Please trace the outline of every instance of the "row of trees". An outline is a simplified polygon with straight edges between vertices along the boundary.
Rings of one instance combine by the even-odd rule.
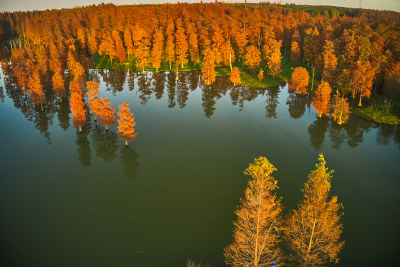
[[[282,209],[281,199],[275,195],[275,191],[278,187],[277,182],[271,175],[277,169],[264,157],[258,158],[245,170],[245,174],[251,176],[245,192],[245,197],[241,200],[241,204],[236,213],[237,218],[234,224],[233,243],[226,247],[224,252],[226,264],[233,266],[269,266],[274,262],[293,262],[306,266],[322,265],[339,262],[339,254],[345,243],[340,239],[342,228],[340,206],[336,196],[330,198],[329,194],[331,186],[332,171],[328,171],[324,157],[321,153],[315,170],[310,173],[302,191],[303,196],[296,209],[290,212],[286,217],[282,216]]]
[[[179,69],[189,65],[202,65],[204,83],[210,84],[215,81],[215,66],[229,66],[232,73],[233,65],[245,67],[251,71],[267,70],[273,76],[279,74],[281,67],[282,51],[290,56],[294,66],[303,62],[312,67],[312,84],[315,76],[321,75],[332,87],[345,95],[350,94],[355,95],[364,84],[373,84],[377,87],[399,80],[399,65],[400,58],[398,25],[400,20],[397,12],[386,12],[364,11],[356,16],[319,15],[314,17],[305,12],[293,12],[276,5],[253,5],[251,9],[244,9],[239,5],[228,5],[219,3],[207,4],[202,3],[169,5],[116,7],[112,5],[103,5],[63,10],[51,10],[40,12],[24,12],[0,14],[1,25],[8,25],[8,31],[18,36],[20,41],[12,43],[12,47],[24,47],[26,56],[33,60],[33,64],[28,64],[29,70],[26,79],[37,80],[36,70],[31,69],[33,65],[39,66],[39,72],[43,82],[47,81],[45,73],[53,76],[53,88],[61,88],[65,69],[72,71],[67,63],[69,50],[76,52],[78,61],[86,68],[90,65],[88,57],[98,54],[107,56],[111,61],[116,60],[123,63],[129,58],[133,59],[137,68],[142,70],[151,67],[157,70],[166,62],[170,69]],[[369,97],[366,90],[360,97]],[[17,71],[23,76],[23,68]],[[391,78],[385,84],[385,76]],[[353,78],[359,78],[355,83]]]

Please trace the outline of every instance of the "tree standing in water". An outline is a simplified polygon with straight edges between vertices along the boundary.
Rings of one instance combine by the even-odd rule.
[[[133,115],[134,114],[130,112],[129,107],[129,103],[124,103],[120,105],[119,106],[119,110],[117,114],[119,116],[118,123],[118,133],[120,133],[120,139],[124,141],[125,141],[125,145],[128,146],[128,141],[133,141],[135,137],[137,134],[134,129],[135,123]]]
[[[259,157],[245,170],[245,174],[251,176],[239,209],[236,211],[237,219],[234,223],[234,240],[232,244],[225,248],[224,253],[226,264],[234,266],[268,266],[274,261],[280,261],[282,253],[279,244],[280,239],[279,236],[281,225],[281,219],[280,214],[282,209],[280,201],[273,192],[277,189],[277,181],[270,175],[277,169],[264,157]]]
[[[331,88],[328,82],[324,81],[321,81],[323,82],[319,85],[312,102],[312,107],[317,111],[319,119],[324,114],[328,116],[330,107],[329,108],[329,103],[331,95]]]
[[[306,69],[302,67],[297,67],[292,74],[291,80],[289,84],[289,89],[294,89],[296,92],[296,94],[307,94],[307,85],[308,87],[310,77]]]
[[[337,264],[340,261],[338,256],[345,243],[339,239],[342,233],[342,224],[340,221],[341,215],[339,211],[341,204],[337,202],[337,195],[328,200],[331,186],[331,179],[333,171],[329,171],[326,167],[326,161],[321,153],[319,156],[319,162],[316,166],[316,170],[311,172],[303,189],[303,198],[298,205],[297,209],[291,212],[283,228],[284,238],[287,243],[290,253],[290,259],[304,266],[324,265],[331,263]]]
[[[348,101],[344,98],[342,96],[342,98],[337,95],[335,95],[333,106],[332,116],[335,122],[339,125],[345,124],[348,119],[351,112],[350,109]]]
[[[234,67],[232,70],[232,72],[230,76],[230,80],[234,85],[235,86],[237,85],[235,84],[240,84],[241,82],[240,73],[238,67]]]

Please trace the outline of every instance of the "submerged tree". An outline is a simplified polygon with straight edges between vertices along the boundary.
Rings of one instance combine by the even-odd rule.
[[[240,84],[241,82],[240,73],[238,67],[234,67],[232,70],[230,77],[230,81],[234,84],[235,87],[237,85],[235,84]]]
[[[340,125],[346,123],[349,118],[350,113],[351,113],[348,101],[344,98],[342,96],[342,98],[337,95],[335,95],[333,106],[332,116],[337,124]]]
[[[277,189],[277,181],[270,175],[277,169],[264,157],[259,157],[246,169],[244,173],[251,176],[251,178],[246,189],[244,199],[241,200],[241,205],[236,212],[237,218],[235,222],[234,237],[234,242],[224,249],[225,262],[230,265],[235,266],[269,266],[271,262],[280,260],[282,255],[279,245],[279,235],[281,224],[280,214],[282,209],[280,201],[273,192]]]
[[[289,259],[304,266],[313,265],[320,265],[339,262],[339,253],[343,247],[344,242],[340,240],[342,232],[342,226],[340,219],[342,215],[339,211],[341,204],[337,202],[337,195],[329,199],[329,193],[331,186],[331,179],[333,171],[328,171],[324,157],[321,153],[319,156],[319,162],[316,166],[316,170],[311,172],[303,189],[303,198],[300,202],[297,209],[291,212],[283,228],[284,237],[287,243],[290,252]]]
[[[291,80],[289,84],[289,88],[292,89],[296,90],[296,94],[307,94],[307,87],[309,83],[309,76],[308,72],[305,68],[301,67],[296,67],[292,75]]]
[[[324,81],[322,81],[322,82],[318,87],[312,102],[312,107],[317,111],[319,119],[324,114],[328,116],[330,107],[329,108],[329,103],[331,95],[331,88],[328,82]]]
[[[124,141],[125,141],[125,145],[128,146],[128,141],[133,141],[135,137],[137,134],[134,129],[135,123],[133,115],[134,114],[130,112],[128,105],[129,107],[129,103],[124,103],[120,105],[119,104],[119,109],[118,113],[117,113],[119,117],[118,122],[118,133],[120,133],[120,139]]]

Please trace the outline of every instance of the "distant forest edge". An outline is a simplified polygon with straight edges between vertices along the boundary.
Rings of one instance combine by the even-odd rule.
[[[45,100],[41,86],[46,85],[52,89],[57,97],[69,99],[70,80],[75,80],[74,86],[84,97],[86,88],[87,69],[92,68],[134,70],[143,72],[147,70],[176,72],[177,80],[180,71],[201,70],[201,77],[206,85],[214,84],[216,76],[229,76],[232,84],[258,88],[265,88],[289,81],[289,87],[299,94],[316,93],[312,103],[319,117],[332,115],[339,124],[345,123],[351,110],[356,114],[369,120],[390,124],[399,124],[400,117],[400,13],[392,11],[381,11],[325,6],[278,5],[269,3],[249,4],[198,3],[194,4],[181,3],[175,4],[120,6],[105,4],[69,9],[5,13],[0,13],[0,38],[5,46],[1,51],[3,73],[12,68],[12,80],[18,87],[31,95],[33,102],[42,105]]]

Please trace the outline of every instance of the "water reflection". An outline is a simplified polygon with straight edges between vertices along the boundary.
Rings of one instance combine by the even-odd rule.
[[[118,137],[116,133],[114,131],[110,130],[106,130],[103,126],[97,125],[95,125],[92,130],[92,137],[93,143],[96,153],[97,156],[104,159],[106,161],[110,161],[114,160],[116,156],[116,152],[118,148]]]
[[[280,92],[280,86],[275,86],[277,87],[272,87],[267,90],[266,93],[267,97],[266,102],[266,108],[265,106],[266,112],[266,118],[270,119],[273,118],[277,118],[277,116],[276,109],[279,103],[278,98],[278,96]]]
[[[308,132],[310,139],[310,143],[312,147],[316,150],[319,150],[324,142],[326,132],[329,126],[329,122],[328,119],[322,118],[318,118],[309,126],[308,130]]]
[[[76,131],[77,141],[76,139],[77,150],[81,164],[85,167],[86,167],[90,166],[91,162],[91,150],[90,146],[89,137],[88,139],[91,129],[91,123],[89,118],[89,123],[86,123],[82,128],[82,132]]]
[[[121,157],[124,169],[124,175],[128,178],[132,180],[135,180],[138,167],[138,154],[135,149],[128,147],[124,147],[120,152]]]
[[[288,106],[288,110],[291,117],[292,118],[297,119],[303,116],[305,112],[307,107],[310,107],[311,103],[311,98],[309,94],[305,95],[300,95],[293,92],[290,92],[286,103]]]
[[[155,73],[150,72],[145,74],[115,70],[88,70],[88,79],[103,83],[106,89],[116,95],[123,91],[126,83],[128,90],[138,95],[141,104],[145,105],[152,99],[159,100],[166,99],[168,108],[178,107],[183,110],[187,105],[191,91],[198,90],[201,94],[201,103],[205,117],[211,118],[216,110],[216,104],[222,97],[230,99],[233,106],[238,106],[238,112],[242,111],[246,102],[251,102],[258,98],[263,98],[265,103],[265,118],[270,119],[279,118],[278,106],[285,102],[291,118],[298,119],[304,116],[306,109],[310,109],[312,95],[298,95],[289,91],[286,98],[286,85],[263,89],[250,88],[232,85],[225,77],[217,77],[215,84],[208,86],[200,81],[200,72],[181,72],[178,76],[174,73],[163,72]],[[30,97],[25,91],[18,87],[13,70],[13,63],[2,59],[1,63],[2,71],[0,75],[2,82],[0,89],[0,99],[4,102],[7,97],[11,99],[13,104],[35,127],[45,138],[47,142],[51,143],[50,127],[55,117],[59,125],[64,131],[68,130],[71,122],[70,109],[67,97],[61,101],[53,94],[50,86],[45,84],[46,94],[46,104],[43,111],[37,106],[32,104]],[[381,125],[363,120],[355,116],[351,116],[349,122],[342,126],[338,126],[329,118],[315,118],[308,127],[308,133],[311,146],[316,150],[321,149],[328,135],[329,141],[334,149],[340,150],[344,143],[353,148],[358,146],[364,141],[364,134],[376,128],[376,142],[381,145],[388,145],[391,141],[400,144],[400,126]],[[106,131],[103,127],[96,125],[90,126],[93,122],[87,113],[87,123],[82,133],[76,135],[76,142],[79,158],[83,166],[89,166],[91,162],[91,146],[95,151],[96,155],[108,162],[116,158],[119,142],[115,130]],[[130,161],[134,162],[137,158],[137,153],[128,149],[120,155],[124,157],[124,162]],[[126,176],[134,177],[134,173]],[[126,171],[127,174],[133,171]]]

